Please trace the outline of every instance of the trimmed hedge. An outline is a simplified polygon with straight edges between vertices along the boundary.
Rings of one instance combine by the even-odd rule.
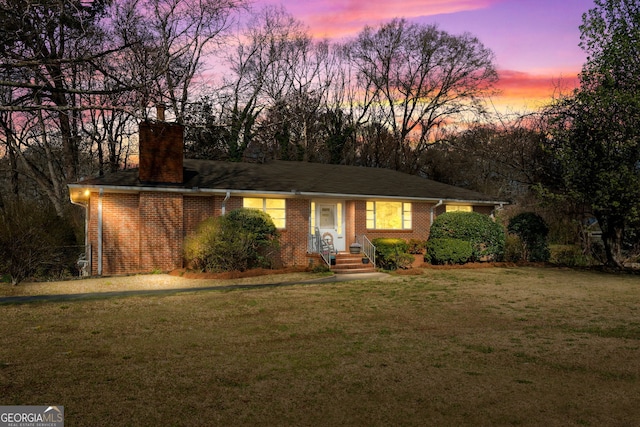
[[[405,240],[397,238],[377,238],[372,240],[372,244],[376,247],[376,264],[381,268],[387,270],[392,270],[409,268],[415,259],[412,255],[408,253],[409,249],[409,245]]]
[[[429,240],[434,239],[457,239],[466,241],[470,243],[472,247],[472,256],[470,261],[492,261],[501,260],[504,253],[505,243],[505,234],[501,225],[495,222],[489,216],[474,212],[450,212],[438,215],[431,227]]]
[[[473,253],[473,249],[471,243],[467,241],[459,239],[438,238],[428,240],[426,258],[433,264],[439,265],[448,264],[463,264],[472,259]]]
[[[207,219],[200,224],[196,233],[185,238],[184,253],[188,264],[193,268],[206,271],[244,271],[251,268],[272,266],[273,251],[278,247],[278,232],[270,216],[260,210],[241,208],[221,217],[212,217]]]

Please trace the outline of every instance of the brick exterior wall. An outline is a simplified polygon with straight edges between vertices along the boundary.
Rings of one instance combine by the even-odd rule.
[[[196,196],[157,192],[142,192],[137,194],[105,193],[102,199],[103,233],[103,244],[102,275],[126,274],[158,270],[169,271],[183,266],[182,250],[184,237],[195,232],[199,223],[210,216],[220,216],[225,196]],[[407,240],[412,239],[426,240],[429,235],[431,209],[435,204],[424,202],[412,202],[412,230],[366,230],[366,201],[344,201],[345,211],[345,233],[347,246],[355,240],[355,236],[364,234],[370,239],[381,237],[399,237]],[[279,264],[285,266],[308,265],[307,248],[311,199],[286,199],[286,228],[281,230]],[[98,213],[99,195],[95,191],[90,198],[88,210],[88,240],[92,247],[92,275],[98,274]],[[242,207],[242,197],[232,196],[225,203],[226,212]],[[487,214],[492,213],[493,207],[474,207],[475,211]],[[435,214],[442,214],[446,209],[441,206],[435,209]]]
[[[182,266],[183,219],[183,195],[172,193],[144,192],[140,194],[140,268],[144,271],[160,270],[165,271],[174,269]]]
[[[140,252],[139,231],[140,227],[139,204],[139,196],[132,194],[120,194],[106,193],[102,198],[102,274],[123,274],[140,271]],[[89,215],[89,243],[92,248],[92,275],[98,274],[98,214],[100,199],[98,193],[92,193],[90,198]]]
[[[206,219],[215,215],[220,216],[219,211],[216,215],[216,197],[184,196],[183,199],[183,236],[186,236],[195,233],[199,224]]]
[[[477,212],[488,216],[492,214],[495,208],[492,206],[474,206],[473,209],[474,212]]]
[[[286,228],[280,231],[280,243],[281,247],[280,252],[280,261],[284,266],[306,265],[307,261],[306,257],[309,231],[310,203],[310,199],[286,199]]]

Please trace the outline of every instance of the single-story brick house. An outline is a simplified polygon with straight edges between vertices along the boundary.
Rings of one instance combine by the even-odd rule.
[[[427,240],[432,221],[437,215],[450,210],[472,210],[489,215],[503,203],[479,193],[387,169],[298,162],[274,161],[263,163],[235,163],[218,161],[183,159],[183,126],[157,121],[140,123],[139,142],[139,167],[81,181],[68,186],[72,202],[86,207],[86,243],[88,247],[88,274],[93,275],[115,275],[157,270],[168,271],[183,266],[182,246],[184,238],[195,231],[200,221],[244,206],[263,210],[270,214],[281,233],[281,263],[286,266],[308,265],[310,252],[314,252],[316,246],[309,243],[315,238],[331,239],[337,252],[347,251],[351,244],[364,238],[391,237]]]

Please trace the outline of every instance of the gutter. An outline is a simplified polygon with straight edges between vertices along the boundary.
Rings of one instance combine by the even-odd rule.
[[[74,201],[72,197],[70,197],[70,201],[73,205],[82,206],[85,212],[84,225],[84,238],[85,254],[85,258],[88,263],[88,267],[89,275],[91,275],[91,263],[92,261],[91,256],[91,252],[89,248],[89,204],[80,202]]]
[[[169,187],[151,187],[129,186],[68,184],[69,189],[103,189],[109,192],[118,193],[158,192],[171,193],[177,193],[195,195],[226,195],[232,192],[238,196],[247,195],[277,196],[284,197],[326,198],[360,200],[370,200],[374,199],[383,200],[417,201],[426,202],[437,202],[439,206],[446,201],[448,203],[461,203],[479,205],[496,205],[505,204],[505,201],[489,200],[457,199],[445,199],[405,196],[379,195],[313,192],[307,192],[294,190],[290,191],[272,191],[250,190],[226,189],[189,188]]]

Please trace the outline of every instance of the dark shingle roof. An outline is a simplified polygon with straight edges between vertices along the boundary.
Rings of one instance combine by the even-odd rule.
[[[171,187],[175,188],[263,193],[293,193],[361,197],[390,197],[399,198],[471,201],[485,203],[497,203],[494,198],[480,193],[387,169],[301,162],[273,161],[261,164],[257,163],[236,163],[219,161],[184,159],[184,185],[153,184],[139,182],[137,169],[130,169],[83,181],[78,184],[83,186],[126,187],[130,189],[154,187],[159,189]]]

